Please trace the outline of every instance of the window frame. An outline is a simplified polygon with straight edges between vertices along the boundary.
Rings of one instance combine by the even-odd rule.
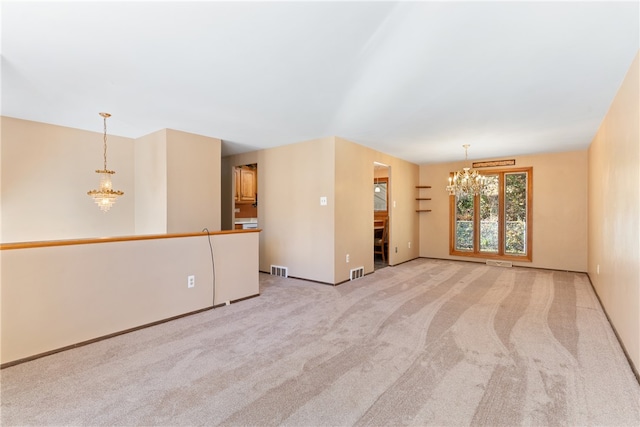
[[[464,251],[456,250],[456,195],[449,195],[449,254],[455,256],[480,258],[526,262],[532,262],[533,210],[533,167],[522,167],[520,168],[509,168],[492,170],[478,171],[481,175],[499,175],[499,193],[498,198],[499,202],[498,215],[498,253],[480,252],[480,196],[474,196],[473,227],[473,251]],[[527,205],[526,220],[526,255],[511,255],[505,253],[505,174],[520,173],[527,172],[527,190],[526,201]],[[453,178],[453,172],[449,174]]]

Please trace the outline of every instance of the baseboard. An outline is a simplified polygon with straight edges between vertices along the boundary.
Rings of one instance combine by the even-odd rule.
[[[87,345],[107,339],[157,325],[188,316],[196,314],[213,309],[213,307],[207,307],[195,311],[156,321],[146,324],[98,337],[52,350],[5,363],[0,365],[0,369],[2,369],[44,357],[58,353]]]
[[[397,264],[388,264],[388,267],[395,267],[421,258],[422,257],[417,257],[409,259],[408,259],[404,261],[396,263]]]
[[[293,276],[289,275],[287,278],[305,281],[334,287],[339,285],[343,283],[349,282],[351,280],[346,280],[335,284],[333,283],[320,281],[301,277]],[[270,272],[260,271],[260,273],[265,273],[263,274],[271,275]]]
[[[252,295],[249,296],[234,300],[229,301],[229,304],[232,304],[250,299],[260,296],[260,293]],[[226,302],[225,303],[221,303],[213,306],[213,308],[217,308],[222,307],[228,305]]]
[[[185,317],[193,315],[221,307],[227,305],[225,303],[212,306],[157,321],[109,334],[52,350],[5,363],[0,365],[0,369],[6,368],[27,362],[58,353],[87,345],[118,336],[165,323]],[[259,296],[260,293],[231,301],[229,303],[235,303]]]
[[[640,385],[640,375],[638,370],[633,361],[630,357],[624,344],[620,336],[617,331],[615,325],[611,321],[611,319],[598,294],[593,283],[589,274],[585,273],[589,280],[589,282],[604,313],[620,345],[634,375]]]
[[[513,264],[511,268],[521,268],[542,270],[553,271],[588,274],[586,271],[581,271],[564,269],[550,268],[541,267],[537,266],[525,265],[517,265]],[[486,259],[477,258],[477,260],[467,259],[440,258],[434,257],[418,257],[421,259],[427,259],[445,261],[465,262],[486,265]]]

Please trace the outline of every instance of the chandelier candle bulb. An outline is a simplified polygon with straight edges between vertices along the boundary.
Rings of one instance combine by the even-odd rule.
[[[454,173],[453,178],[449,176],[449,184],[446,189],[450,195],[461,196],[471,195],[476,196],[484,192],[485,179],[479,172],[468,167],[464,167],[462,170]],[[465,148],[465,162],[467,159],[467,150],[470,145],[466,144],[462,146]]]

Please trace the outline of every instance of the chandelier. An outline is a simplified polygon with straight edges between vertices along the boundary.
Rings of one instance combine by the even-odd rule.
[[[463,196],[471,195],[475,196],[479,195],[483,192],[485,183],[485,177],[480,174],[479,172],[468,167],[464,167],[461,171],[455,172],[453,176],[448,178],[449,184],[446,189],[450,195]],[[465,152],[465,162],[467,159],[467,151],[470,145],[468,144],[463,145]]]
[[[111,177],[116,172],[107,169],[107,136],[106,119],[112,115],[102,112],[98,114],[103,118],[104,125],[103,148],[104,168],[101,170],[94,171],[100,175],[99,185],[99,189],[86,192],[90,196],[103,212],[107,212],[113,205],[119,196],[123,196],[124,192],[117,190],[113,190],[112,186]]]

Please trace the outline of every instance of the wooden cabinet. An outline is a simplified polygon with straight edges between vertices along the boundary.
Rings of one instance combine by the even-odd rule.
[[[234,179],[235,193],[234,197],[235,203],[239,201],[240,181],[240,168],[236,167],[235,169],[234,167]]]
[[[240,171],[240,178],[239,201],[241,202],[245,202],[256,203],[256,175],[255,170],[246,168],[242,168]]]
[[[235,188],[235,201],[238,203],[256,203],[257,185],[257,181],[256,170],[249,167],[243,166],[234,168]]]

